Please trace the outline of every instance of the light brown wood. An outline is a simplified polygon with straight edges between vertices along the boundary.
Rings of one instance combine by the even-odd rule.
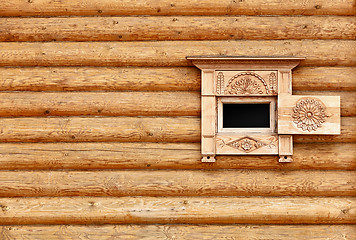
[[[354,171],[285,171],[263,170],[230,170],[202,171],[182,170],[176,171],[172,170],[148,171],[123,171],[30,171],[2,171],[0,177],[0,197],[25,197],[48,196],[356,196],[356,180]]]
[[[130,0],[126,1],[100,0],[96,0],[84,2],[78,0],[66,1],[59,1],[41,0],[33,1],[7,0],[3,2],[1,16],[56,16],[60,15],[64,16],[73,15],[167,15],[261,15],[337,15],[354,15],[356,11],[353,0],[335,0],[331,2],[326,0],[316,2],[309,0],[303,2],[292,0],[288,0],[281,2],[277,0],[271,0],[240,1],[232,2],[228,0],[215,1],[211,0],[195,0],[193,1],[183,0],[178,1],[174,0],[165,0],[157,1],[153,0],[139,1]]]
[[[291,135],[279,135],[278,138],[279,138],[278,141],[279,146],[278,147],[278,151],[280,158],[279,157],[279,162],[292,162],[292,158],[289,156],[293,155],[293,136]]]
[[[200,141],[200,119],[196,117],[174,117],[170,118],[164,117],[96,117],[92,118],[80,117],[67,118],[57,117],[50,118],[0,118],[0,142],[84,142],[96,141],[101,142],[111,141],[128,142],[196,142]]]
[[[109,91],[119,91],[123,90],[134,91],[187,91],[192,90],[196,91],[200,90],[200,71],[193,67],[175,67],[171,68],[161,67],[123,67],[119,68],[95,67],[25,67],[21,68],[0,68],[0,90],[3,91]]]
[[[294,142],[302,143],[321,142],[355,142],[356,136],[356,118],[354,117],[342,117],[341,120],[341,134],[339,135],[294,135]]]
[[[278,156],[217,156],[218,162],[211,164],[201,163],[200,144],[196,143],[2,143],[0,146],[0,170],[53,169],[167,169],[274,169],[296,170],[303,169],[340,170],[356,170],[356,143],[306,144],[294,144],[294,162],[286,164],[278,164]]]
[[[133,91],[200,91],[200,70],[194,67],[128,67],[111,68],[103,67],[35,67],[9,68],[0,67],[0,91],[109,91],[120,91],[120,90]],[[352,67],[297,67],[293,72],[293,89],[296,90],[320,91],[324,90],[343,91],[356,91],[356,68]]]
[[[344,116],[356,116],[356,91],[341,91],[343,92],[335,91],[293,91],[294,96],[295,95],[315,95],[315,97],[322,96],[340,96],[341,103],[341,115]]]
[[[216,140],[216,153],[223,155],[278,155],[278,137],[276,134],[260,133],[256,134],[245,132],[246,133],[240,132],[242,133],[217,133]]]
[[[244,239],[248,240],[257,239],[301,240],[299,239],[318,240],[332,239],[337,240],[351,240],[356,238],[355,225],[178,225],[171,224],[167,225],[88,225],[84,226],[72,225],[62,225],[40,226],[32,225],[28,226],[20,225],[0,226],[0,238],[7,239],[51,239],[56,240],[82,238],[95,240],[98,239],[142,239],[146,240],[169,239],[185,240],[188,239]]]
[[[356,36],[356,21],[354,17],[339,16],[281,17],[259,17],[239,16],[235,17],[217,16],[212,17],[200,16],[189,17],[177,16],[163,16],[159,17],[92,17],[52,18],[0,18],[0,29],[2,29],[2,35],[0,35],[0,41],[130,41],[153,40],[224,40],[237,39],[256,40],[279,39],[346,39],[353,40]]]
[[[329,91],[333,90],[356,91],[356,68],[348,67],[298,67],[293,70],[293,90],[324,90]]]
[[[296,95],[284,94],[278,96],[278,134],[326,134],[331,135],[336,134],[340,134],[340,96],[324,96],[302,95]]]
[[[216,85],[216,94],[220,96],[244,96],[248,95],[265,96],[273,96],[277,95],[278,83],[277,85],[278,79],[277,81],[278,71],[259,71],[254,69],[262,67],[257,63],[251,62],[250,66],[248,66],[248,71],[244,70],[243,71],[229,70],[226,71],[218,69],[222,66],[213,66],[219,64],[217,63],[211,62],[212,67],[216,68]],[[247,78],[251,79],[257,85],[248,91],[245,91],[245,89],[237,83]],[[239,62],[236,62],[236,67],[241,68]],[[274,66],[275,69],[278,69],[278,66]],[[255,61],[258,62],[258,60]]]
[[[351,197],[343,198],[326,198],[292,197],[280,198],[272,197],[268,198],[252,197],[147,197],[98,198],[88,197],[73,197],[51,198],[45,197],[41,198],[0,198],[1,208],[0,222],[5,225],[14,224],[108,224],[153,223],[216,224],[234,224],[238,223],[247,224],[349,224],[355,224],[356,212],[355,214],[356,199]]]
[[[0,142],[200,142],[200,118],[196,117],[64,117],[49,117],[45,118],[25,117],[23,118],[0,118]],[[356,139],[356,117],[341,117],[341,135],[304,135],[295,135],[294,142],[302,143],[309,142],[354,142]]]
[[[200,94],[197,92],[102,92],[56,92],[46,93],[26,92],[0,93],[0,116],[4,117],[19,116],[73,116],[86,115],[109,116],[200,116]],[[305,95],[330,95],[341,96],[341,116],[356,116],[356,92],[341,92],[302,91],[297,91],[294,93]]]
[[[0,116],[59,116],[88,115],[111,116],[200,116],[200,94],[197,92],[82,92],[50,93],[38,92],[22,93],[14,92],[12,93],[0,93]]]
[[[191,66],[191,62],[186,59],[186,56],[201,55],[216,55],[275,56],[296,56],[294,57],[304,56],[308,57],[300,64],[304,66],[356,66],[356,51],[352,50],[356,48],[356,42],[351,40],[286,40],[264,41],[250,40],[252,41],[236,40],[229,41],[169,41],[147,42],[47,42],[20,43],[16,42],[8,42],[0,44],[0,66]]]
[[[201,152],[203,156],[202,159],[203,162],[215,162],[215,155],[216,151],[215,144],[216,122],[216,101],[215,96],[201,96],[201,107],[202,111],[201,118]]]
[[[210,70],[201,70],[201,110],[202,108],[201,116],[201,146],[202,162],[215,162],[215,152],[216,154],[215,146],[216,120],[216,97],[214,96],[215,92],[214,76],[214,71],[209,69]]]

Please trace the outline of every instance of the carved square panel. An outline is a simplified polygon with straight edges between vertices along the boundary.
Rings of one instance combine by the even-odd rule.
[[[340,134],[340,96],[319,96],[281,95],[278,98],[278,133],[281,134]]]
[[[262,96],[266,95],[270,96],[277,95],[278,89],[278,76],[277,71],[220,71],[216,70],[215,73],[216,90],[216,94],[222,96]]]

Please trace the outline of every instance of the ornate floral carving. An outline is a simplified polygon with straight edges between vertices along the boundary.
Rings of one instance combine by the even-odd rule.
[[[217,94],[222,94],[224,91],[224,74],[221,72],[220,71],[217,75],[217,79],[216,86]]]
[[[292,117],[295,124],[304,131],[314,131],[324,123],[326,118],[328,117],[325,111],[326,109],[325,105],[319,100],[315,98],[307,97],[309,98],[302,98],[297,101],[293,109]]]
[[[247,153],[255,150],[267,145],[267,144],[264,143],[260,141],[254,139],[250,137],[244,137],[230,142],[226,144],[226,145],[237,149]]]
[[[275,94],[277,93],[277,75],[273,72],[271,72],[269,76],[269,85],[270,93]]]
[[[240,95],[258,94],[262,94],[264,93],[263,89],[265,89],[266,94],[267,93],[269,92],[267,83],[266,83],[262,77],[255,73],[251,72],[245,72],[236,75],[230,79],[228,83],[224,92],[225,94]]]

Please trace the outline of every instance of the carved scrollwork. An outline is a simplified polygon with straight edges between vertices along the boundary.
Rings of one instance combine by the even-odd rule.
[[[250,152],[251,152],[264,146],[266,146],[268,145],[260,141],[254,139],[250,137],[244,137],[230,142],[226,144],[226,145],[234,148],[247,153]]]
[[[224,92],[225,94],[238,95],[243,95],[258,94],[269,93],[269,88],[267,84],[263,78],[257,74],[252,72],[245,72],[236,75],[230,79],[228,83]]]
[[[308,132],[314,131],[318,128],[322,126],[322,123],[324,123],[326,118],[328,117],[325,111],[326,109],[325,105],[319,100],[315,98],[307,97],[309,98],[302,98],[297,101],[293,109],[292,117],[295,124],[304,131],[310,131]]]

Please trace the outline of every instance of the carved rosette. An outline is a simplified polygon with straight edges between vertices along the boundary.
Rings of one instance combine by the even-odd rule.
[[[247,153],[251,152],[262,147],[267,145],[267,144],[249,137],[244,137],[239,139],[238,139],[228,143],[226,145],[234,148]]]
[[[294,106],[292,115],[293,121],[297,126],[297,127],[302,129],[304,131],[310,131],[308,132],[314,131],[318,128],[322,126],[322,123],[324,123],[326,118],[328,117],[325,111],[326,109],[325,105],[319,100],[315,98],[307,97],[309,98],[303,98],[298,100]]]
[[[243,95],[260,94],[269,93],[269,88],[267,84],[263,78],[257,74],[252,72],[245,72],[236,75],[230,79],[225,89],[224,94],[237,95]]]

